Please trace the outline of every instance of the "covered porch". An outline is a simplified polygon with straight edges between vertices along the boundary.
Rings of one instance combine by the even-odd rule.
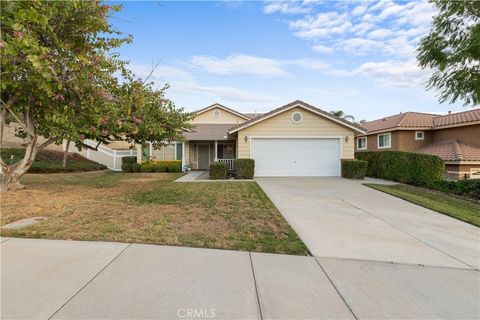
[[[210,141],[204,140],[200,141],[188,141],[189,156],[187,160],[193,170],[208,170],[211,162],[221,162],[226,163],[228,171],[232,171],[235,170],[235,166],[236,144],[234,140],[225,140],[217,141],[219,140]]]
[[[196,124],[193,130],[184,133],[186,141],[186,160],[192,170],[208,170],[212,162],[225,162],[228,170],[231,171],[235,170],[235,160],[237,152],[236,147],[236,142],[235,138],[228,135],[227,130],[232,127],[232,124]]]

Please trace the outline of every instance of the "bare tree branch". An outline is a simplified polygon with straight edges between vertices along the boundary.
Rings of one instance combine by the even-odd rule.
[[[61,139],[57,137],[55,138],[50,138],[48,139],[38,146],[37,151],[37,152],[42,150],[49,145]]]

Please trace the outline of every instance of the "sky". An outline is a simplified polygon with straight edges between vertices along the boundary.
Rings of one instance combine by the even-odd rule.
[[[461,104],[439,104],[436,90],[426,90],[425,85],[432,70],[420,70],[415,59],[418,40],[428,33],[436,9],[431,3],[420,1],[368,1],[326,1],[306,0],[288,2],[266,1],[192,2],[178,1],[122,2],[123,10],[108,18],[119,31],[133,36],[133,42],[118,49],[122,58],[130,62],[130,68],[138,78],[144,79],[158,63],[150,79],[159,88],[169,84],[166,97],[174,101],[177,106],[193,111],[217,102],[241,112],[266,112],[298,99],[327,111],[341,110],[359,120],[373,120],[384,116],[410,111],[443,113],[469,110]]]

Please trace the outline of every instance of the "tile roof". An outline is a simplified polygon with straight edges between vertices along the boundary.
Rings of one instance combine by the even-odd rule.
[[[448,126],[463,123],[467,123],[476,121],[480,121],[480,109],[473,109],[475,110],[463,111],[465,112],[454,113],[443,116],[436,117],[434,120],[434,127]]]
[[[187,140],[193,141],[206,140],[228,140],[228,135],[227,130],[232,127],[232,124],[195,124],[191,131],[182,133]]]
[[[457,140],[445,140],[428,145],[421,149],[415,152],[427,154],[436,155],[446,161],[480,161],[480,146],[471,145]]]
[[[366,129],[368,133],[380,131],[406,128],[409,129],[415,128],[422,129],[437,129],[445,126],[466,124],[471,122],[480,121],[480,109],[475,109],[473,110],[445,115],[440,115],[415,112],[408,112],[386,117],[381,119],[371,121],[363,123],[362,126]]]
[[[295,101],[258,116],[258,117],[254,118],[250,120],[240,124],[230,129],[229,132],[233,132],[240,128],[249,126],[256,122],[273,115],[279,113],[284,110],[298,105],[314,111],[336,121],[344,124],[347,126],[353,127],[361,131],[366,131],[363,127],[355,123],[350,122],[346,120],[331,114],[331,113],[325,111],[304,102],[300,100],[295,100]]]

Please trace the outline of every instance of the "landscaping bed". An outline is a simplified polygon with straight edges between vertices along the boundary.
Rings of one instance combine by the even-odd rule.
[[[229,249],[302,255],[307,255],[307,248],[260,188],[255,182],[241,182],[235,183],[221,182],[209,184],[199,183],[173,183],[182,173],[118,173],[102,171],[102,172],[59,174],[43,175],[26,175],[21,181],[28,189],[2,195],[2,208],[1,225],[26,218],[42,216],[49,219],[30,226],[16,230],[2,230],[2,236],[39,238],[114,241]]]
[[[471,201],[447,194],[443,192],[404,184],[392,185],[368,184],[364,184],[367,186],[392,195],[427,208],[447,215],[457,219],[471,224],[480,227],[480,204],[472,200]]]
[[[67,164],[66,168],[62,168],[64,153],[62,152],[50,150],[42,150],[37,154],[36,158],[28,172],[31,173],[45,173],[70,172],[77,172],[101,170],[106,169],[106,166],[87,159],[76,153],[69,153],[67,159]],[[12,164],[22,159],[25,153],[25,149],[21,148],[2,148],[0,152],[3,160],[8,164]]]

